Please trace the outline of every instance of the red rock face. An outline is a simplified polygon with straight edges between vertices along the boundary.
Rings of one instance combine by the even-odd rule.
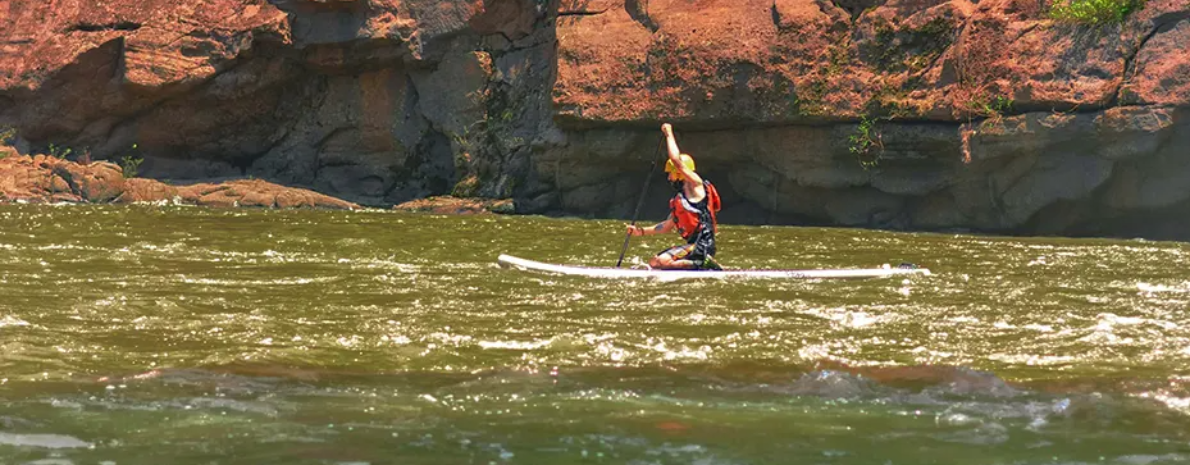
[[[1141,39],[1142,44],[1135,56],[1120,95],[1121,103],[1130,104],[1169,105],[1186,106],[1190,99],[1190,60],[1187,56],[1190,45],[1190,11],[1175,11],[1153,18],[1153,31]]]
[[[1187,6],[1155,1],[1124,24],[1096,29],[1050,21],[1036,1],[890,1],[855,16],[832,2],[816,0],[714,1],[657,0],[647,3],[608,0],[596,3],[563,1],[558,26],[558,80],[552,97],[562,121],[619,122],[666,119],[723,127],[752,123],[788,124],[852,119],[866,114],[959,121],[982,112],[982,106],[995,97],[1010,99],[1020,108],[1071,109],[1101,108],[1115,103],[1128,67],[1136,60],[1135,78],[1146,81],[1163,72],[1167,89],[1171,83],[1186,84],[1187,74],[1178,72],[1187,59],[1169,50],[1183,38]],[[1165,90],[1161,104],[1186,105],[1190,100]]]
[[[725,195],[725,220],[752,222],[811,220],[849,225],[934,229],[963,228],[1027,232],[1091,232],[1116,218],[1190,205],[1187,116],[1190,99],[1190,6],[1182,0],[1152,0],[1120,24],[1092,27],[1054,22],[1036,0],[191,0],[183,1],[12,0],[0,20],[0,129],[15,126],[20,153],[48,152],[48,143],[90,150],[96,159],[146,158],[141,172],[153,178],[193,181],[249,175],[381,207],[444,194],[517,199],[517,211],[627,215],[656,146],[660,121],[676,122],[680,141]],[[4,191],[103,199],[118,191],[126,198],[159,199],[184,193],[137,179],[123,183],[63,165],[48,176],[34,168]],[[187,189],[193,200],[214,204],[307,205],[318,202],[290,195],[232,195],[230,187]]]
[[[4,35],[5,53],[0,56],[0,88],[8,89],[21,104],[31,97],[44,114],[23,107],[24,125],[40,130],[39,123],[49,126],[45,131],[82,131],[89,122],[114,114],[134,112],[163,98],[187,92],[227,68],[241,55],[262,41],[283,44],[290,40],[285,14],[263,1],[241,0],[207,0],[182,3],[122,1],[99,2],[76,0],[49,3],[36,1],[16,0],[11,1]],[[57,124],[42,122],[41,118],[58,120]],[[39,137],[36,131],[28,137]]]
[[[692,121],[734,125],[750,122],[793,122],[815,113],[805,107],[831,104],[827,100],[810,102],[805,89],[827,83],[811,71],[829,66],[828,48],[847,39],[849,17],[845,11],[826,2],[822,8],[813,1],[716,0],[695,2],[658,0],[649,2],[611,1],[569,9],[565,0],[558,23],[558,78],[554,91],[554,103],[564,121]],[[850,109],[838,107],[843,116]]]

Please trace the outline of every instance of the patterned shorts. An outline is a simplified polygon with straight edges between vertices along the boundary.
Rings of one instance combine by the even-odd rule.
[[[695,263],[699,268],[703,268],[708,256],[713,257],[715,250],[714,242],[708,243],[698,242],[679,245],[669,248],[659,253],[658,256],[667,255],[674,260],[689,260]]]

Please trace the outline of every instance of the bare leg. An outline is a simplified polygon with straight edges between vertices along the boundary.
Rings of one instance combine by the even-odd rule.
[[[675,259],[668,254],[662,253],[650,259],[649,266],[654,269],[697,269],[698,265],[694,261],[683,259]]]

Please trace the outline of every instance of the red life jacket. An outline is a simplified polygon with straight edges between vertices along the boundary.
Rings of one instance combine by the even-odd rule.
[[[670,202],[671,213],[677,226],[679,232],[684,239],[690,240],[705,228],[709,226],[711,234],[717,232],[717,223],[716,214],[721,208],[721,201],[716,189],[710,182],[704,180],[705,198],[697,203],[690,202],[686,197],[684,189],[677,194]]]

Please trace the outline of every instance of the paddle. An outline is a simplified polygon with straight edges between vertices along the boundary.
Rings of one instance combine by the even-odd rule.
[[[665,141],[664,137],[659,144],[656,152],[653,157],[648,176],[645,181],[642,187],[642,191],[635,209],[630,225],[635,226],[646,196],[649,184],[654,174],[658,159]],[[618,268],[621,266],[623,260],[631,238],[631,232],[628,231],[622,245],[622,249],[615,267]]]

